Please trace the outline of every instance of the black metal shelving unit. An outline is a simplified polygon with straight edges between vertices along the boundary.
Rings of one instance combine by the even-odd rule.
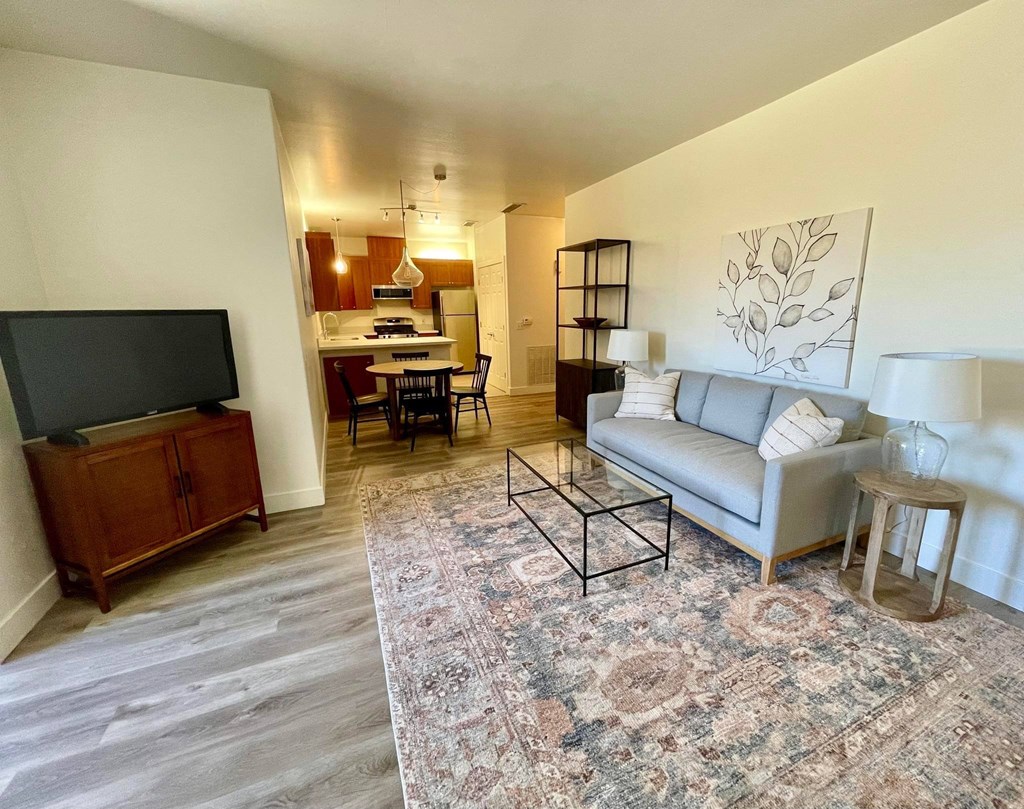
[[[619,239],[596,239],[559,248],[556,252],[556,316],[561,317],[563,292],[583,292],[583,311],[581,317],[598,317],[601,293],[614,291],[621,296],[618,317],[598,327],[585,327],[575,323],[558,323],[556,330],[556,417],[562,417],[581,425],[586,423],[586,397],[590,394],[614,389],[614,373],[618,365],[597,360],[598,332],[628,328],[629,287],[631,264],[631,241]],[[624,274],[621,281],[602,282],[602,252],[612,248],[625,248]],[[564,253],[583,254],[583,284],[562,284]],[[583,331],[581,357],[562,358],[563,329]]]

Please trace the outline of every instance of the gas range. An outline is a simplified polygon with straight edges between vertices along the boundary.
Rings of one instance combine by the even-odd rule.
[[[406,339],[418,336],[415,330],[413,318],[408,317],[388,317],[384,318],[374,318],[373,327],[378,339]]]

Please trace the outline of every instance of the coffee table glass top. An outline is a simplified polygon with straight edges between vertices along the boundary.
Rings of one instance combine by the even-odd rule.
[[[669,493],[637,477],[590,449],[581,440],[565,439],[558,441],[509,448],[508,452],[544,481],[548,488],[558,493],[581,514],[592,514],[635,506],[669,497]]]

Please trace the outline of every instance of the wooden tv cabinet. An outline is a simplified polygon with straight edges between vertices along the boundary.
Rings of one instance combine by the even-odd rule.
[[[23,447],[62,592],[66,595],[83,590],[92,594],[104,614],[110,610],[108,582],[245,518],[258,521],[263,532],[268,529],[250,415],[247,411],[229,410],[219,416],[191,410],[88,431],[89,446],[66,446],[37,440]]]

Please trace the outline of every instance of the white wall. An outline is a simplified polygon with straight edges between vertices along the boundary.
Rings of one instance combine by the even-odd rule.
[[[285,213],[270,97],[265,90],[6,50],[0,52],[0,81],[14,170],[21,188],[25,214],[49,308],[228,308],[242,396],[231,405],[252,410],[262,477],[268,508],[278,510],[321,504],[319,394],[308,386],[308,321],[297,315],[300,306],[288,230],[296,226],[295,199]]]
[[[895,351],[936,350],[971,351],[984,357],[984,420],[967,425],[937,425],[952,445],[944,476],[967,487],[970,496],[953,577],[972,588],[1024,608],[1024,337],[1019,310],[1024,296],[1024,71],[1019,44],[1024,36],[1024,5],[1017,0],[991,1],[726,125],[566,198],[568,242],[595,237],[632,238],[634,265],[630,326],[651,329],[654,365],[712,370],[720,239],[724,233],[861,207],[874,207],[850,392],[867,398],[878,354]],[[922,561],[934,566],[942,519],[929,525]]]
[[[59,593],[21,450],[21,439],[5,378],[0,373],[0,662],[8,655],[58,597]],[[37,267],[6,138],[6,112],[0,100],[0,309],[45,309],[45,295]]]
[[[528,349],[532,346],[555,346],[555,281],[554,262],[556,250],[565,244],[565,220],[560,218],[518,215],[504,216],[506,232],[508,319],[510,378],[510,394],[517,395],[552,391],[554,384],[530,384],[528,373]],[[533,322],[529,325],[520,324],[524,317]]]
[[[306,380],[310,418],[315,431],[319,426],[320,437],[315,443],[320,484],[323,489],[326,470],[327,411],[325,405],[324,385],[317,341],[320,329],[320,325],[315,313],[307,317],[303,298],[300,259],[300,250],[303,264],[308,267],[308,256],[305,245],[306,225],[300,197],[277,118],[272,110],[275,145],[280,181],[281,194],[291,270],[292,290]]]

